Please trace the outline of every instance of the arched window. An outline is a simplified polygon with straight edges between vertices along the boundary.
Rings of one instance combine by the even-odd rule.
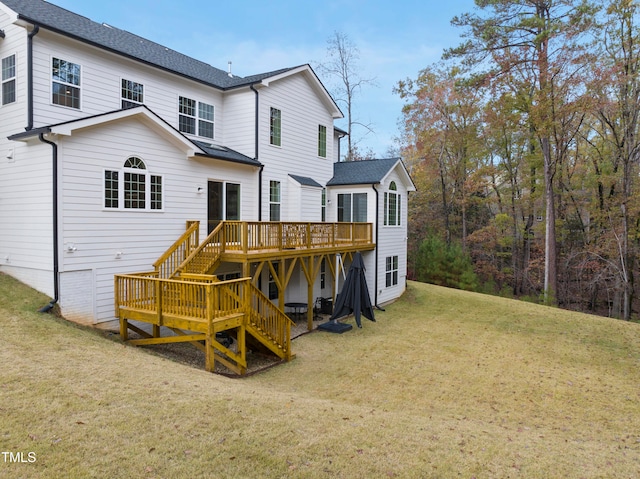
[[[124,164],[124,209],[145,209],[146,185],[146,171],[137,172],[139,170],[147,170],[144,163],[139,157],[129,157]]]
[[[157,175],[150,175],[144,162],[140,157],[132,156],[125,160],[122,171],[105,170],[105,208],[119,208],[122,204],[124,209],[162,210],[162,177]],[[119,178],[125,179],[120,185]]]
[[[384,193],[384,226],[400,226],[401,222],[401,195],[397,191],[397,187],[395,181],[392,181],[389,186],[389,191]]]

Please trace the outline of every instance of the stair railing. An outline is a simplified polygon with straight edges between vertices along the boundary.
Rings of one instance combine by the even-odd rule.
[[[260,331],[261,334],[268,338],[276,344],[278,348],[282,350],[284,359],[288,360],[292,360],[291,345],[291,327],[293,323],[290,318],[275,306],[263,292],[258,289],[254,284],[250,285],[251,306],[249,309],[249,320],[252,326]]]
[[[225,248],[224,227],[224,222],[220,222],[217,226],[207,237],[178,267],[175,275],[182,273],[205,274],[211,270],[218,261]]]
[[[154,269],[160,278],[171,278],[175,276],[176,272],[179,267],[191,253],[193,249],[197,247],[199,239],[199,221],[187,222],[187,229],[167,250],[153,265]]]

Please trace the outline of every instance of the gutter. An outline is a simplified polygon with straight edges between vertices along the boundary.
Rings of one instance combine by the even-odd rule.
[[[254,84],[250,84],[250,88],[255,94],[255,144],[254,159],[258,162],[259,152],[259,95],[258,91],[254,86]],[[262,221],[262,186],[264,163],[260,167],[258,177],[258,221]]]
[[[28,35],[28,57],[27,61],[28,75],[28,85],[27,83],[28,93],[27,97],[28,105],[28,122],[25,130],[29,131],[29,130],[33,129],[34,122],[33,89],[33,37],[39,33],[39,26],[34,23],[34,28]]]
[[[378,305],[378,283],[379,261],[379,244],[378,240],[379,230],[379,222],[380,224],[379,217],[377,219],[376,217],[375,230],[376,245],[375,252],[375,261],[374,284],[375,288],[374,297],[374,306],[379,310],[383,311],[385,310]],[[379,216],[379,193],[374,184],[370,186],[372,186],[376,196],[376,212]]]
[[[53,174],[52,179],[53,201],[52,207],[53,225],[53,264],[54,286],[54,297],[48,304],[38,310],[43,313],[50,312],[59,300],[59,246],[58,223],[58,144],[44,138],[44,133],[40,132],[38,137],[41,142],[48,144],[52,146],[52,154]]]

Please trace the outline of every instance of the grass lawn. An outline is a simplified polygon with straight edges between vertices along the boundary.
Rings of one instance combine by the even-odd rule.
[[[341,335],[319,332],[302,336],[293,342],[296,360],[247,378],[232,379],[188,367],[157,356],[55,318],[35,312],[49,300],[0,273],[0,452],[23,453],[24,463],[13,462],[7,454],[0,455],[0,478],[386,478],[640,478],[640,325],[412,282],[403,298],[377,314],[375,324],[363,318],[363,326]]]

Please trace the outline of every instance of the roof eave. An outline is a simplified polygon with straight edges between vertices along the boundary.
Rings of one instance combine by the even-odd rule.
[[[28,23],[50,31],[74,40],[111,53],[140,63],[190,80],[221,91],[227,91],[233,87],[226,87],[202,80],[186,74],[150,61],[145,60],[140,58],[90,40],[43,23],[18,13],[18,19]]]

